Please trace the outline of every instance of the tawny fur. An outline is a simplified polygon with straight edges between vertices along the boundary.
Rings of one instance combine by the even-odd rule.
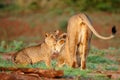
[[[56,41],[55,37],[51,34],[47,34],[44,42],[40,45],[29,47],[23,49],[13,55],[12,59],[14,63],[19,64],[27,65],[28,64],[32,64],[42,61],[44,61],[48,67],[52,66],[50,65],[51,61],[51,56],[54,52],[54,48],[55,48]]]
[[[72,65],[71,60],[71,56],[69,55],[68,48],[67,43],[68,45],[68,38],[66,36],[66,39],[64,43],[62,43],[60,49],[61,47],[60,53],[59,51],[59,56],[57,58],[57,66],[60,67],[61,67],[65,64],[71,67]],[[60,45],[59,44],[59,46],[60,46]]]
[[[113,38],[115,33],[116,33],[116,31],[115,27],[113,27],[112,32],[113,32],[111,36],[107,37],[102,36],[97,33],[93,27],[88,16],[86,14],[82,13],[80,14],[78,14],[71,17],[68,22],[67,31],[67,37],[69,38],[66,38],[66,42],[64,47],[61,51],[60,53],[61,57],[60,55],[58,59],[58,64],[59,66],[65,64],[69,65],[71,67],[77,67],[81,65],[81,70],[85,69],[86,67],[86,60],[90,47],[90,43],[92,35],[92,33],[96,35],[98,38],[103,39],[109,39]],[[77,64],[77,59],[79,58],[81,59]]]

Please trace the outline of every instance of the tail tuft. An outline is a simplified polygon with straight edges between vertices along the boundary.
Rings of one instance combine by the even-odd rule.
[[[112,28],[112,34],[115,35],[117,31],[116,32],[116,27],[115,24]]]

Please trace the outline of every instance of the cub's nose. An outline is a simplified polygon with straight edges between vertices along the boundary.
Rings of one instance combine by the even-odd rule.
[[[56,51],[52,54],[60,54],[58,53],[60,52]]]
[[[52,59],[54,59],[58,57],[59,55],[59,53],[53,53],[51,56]]]

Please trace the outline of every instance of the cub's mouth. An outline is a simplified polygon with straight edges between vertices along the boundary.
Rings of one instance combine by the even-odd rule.
[[[56,59],[59,55],[59,53],[56,53],[56,52],[52,54],[51,57],[52,59]]]

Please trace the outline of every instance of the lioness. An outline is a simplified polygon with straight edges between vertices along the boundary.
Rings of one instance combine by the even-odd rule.
[[[48,67],[50,67],[51,59],[51,57],[52,53],[56,52],[53,50],[55,50],[56,40],[55,36],[52,34],[50,34],[46,33],[45,41],[41,44],[36,46],[28,47],[23,49],[18,52],[15,53],[12,58],[12,61],[17,64],[24,64],[22,65],[32,64],[40,61],[44,61]]]
[[[109,39],[113,38],[116,32],[116,30],[115,26],[113,26],[112,31],[112,32],[111,36],[107,37],[102,37],[104,36],[99,35],[93,27],[89,17],[85,14],[84,13],[80,13],[80,14],[75,15],[70,18],[68,22],[67,31],[67,33],[68,39],[65,40],[68,40],[67,44],[64,45],[68,47],[68,51],[71,59],[69,63],[72,64],[71,67],[78,67],[76,57],[76,53],[78,52],[80,59],[81,57],[81,63],[80,61],[81,66],[81,70],[85,69],[86,67],[86,58],[88,54],[88,52],[90,48],[90,42],[92,35],[92,31],[98,38],[103,39]],[[67,51],[66,53],[68,54]]]
[[[92,36],[92,32],[98,37],[101,39],[109,39],[113,38],[116,32],[115,25],[112,29],[112,35],[108,37],[104,37],[98,34],[95,30],[91,24],[90,20],[87,15],[86,15],[82,13],[77,15],[76,15],[70,18],[69,22],[68,23],[67,32],[67,36],[65,42],[66,43],[61,43],[60,45],[61,40],[58,39],[57,44],[60,44],[55,48],[59,49],[60,53],[59,51],[59,55],[57,59],[57,66],[59,67],[65,64],[69,65],[71,67],[77,67],[81,65],[81,70],[86,68],[86,58],[88,54],[87,54],[90,48],[90,41]],[[79,60],[77,65],[77,59],[78,59],[81,58],[81,59],[80,63]],[[58,47],[59,46],[61,47]]]

